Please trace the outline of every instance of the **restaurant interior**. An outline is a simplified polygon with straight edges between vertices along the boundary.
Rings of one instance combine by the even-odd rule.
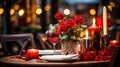
[[[99,50],[102,48],[103,48],[106,52],[109,46],[110,48],[112,44],[112,48],[120,45],[120,0],[0,0],[0,58],[7,56],[15,55],[19,55],[22,54],[23,50],[27,50],[26,51],[32,48],[43,50],[50,49],[50,50],[54,49],[61,50],[61,41],[64,42],[64,40],[59,41],[56,46],[52,45],[54,43],[52,43],[47,39],[50,39],[46,37],[50,36],[46,34],[49,32],[50,34],[50,31],[48,31],[52,25],[58,24],[56,25],[56,29],[62,20],[63,22],[68,18],[76,18],[73,16],[80,15],[84,18],[84,22],[81,26],[84,28],[82,32],[80,32],[80,33],[79,43],[80,45],[82,40],[82,43],[88,45],[89,43],[93,44],[92,46],[94,47],[97,52],[95,53],[99,54]],[[90,31],[88,32],[88,40],[83,38],[85,36],[87,36],[86,31],[86,29],[95,31],[98,29],[93,29],[91,28],[92,24],[96,24],[97,26],[97,22],[100,29],[99,33],[94,33]],[[61,20],[57,19],[56,18],[55,16],[57,12],[61,12],[64,14],[64,18],[60,19]],[[105,19],[110,27],[106,26],[105,28],[104,20],[105,22]],[[81,51],[87,51],[87,47],[86,45],[84,49]],[[5,38],[9,40],[11,41],[5,43]],[[101,25],[100,27],[99,22],[103,21],[102,27]],[[117,45],[114,43],[111,41],[117,41]],[[62,35],[67,34],[65,33],[61,35],[58,36],[62,38]],[[118,63],[119,66],[115,66],[115,67],[119,67],[120,65],[120,63]],[[107,11],[105,13],[104,6]],[[89,39],[89,36],[93,37],[91,38],[93,39]],[[61,29],[64,29],[65,31],[66,27],[65,27]],[[23,40],[25,41],[19,41],[19,39]],[[120,61],[120,57],[118,61],[117,59],[117,62]],[[72,36],[72,33],[68,34]],[[69,52],[64,53],[67,54],[69,54]],[[94,23],[94,18],[95,20],[96,23]],[[106,46],[103,45],[104,43]],[[72,25],[71,23],[70,27]],[[108,30],[107,31],[107,32],[104,31]],[[95,45],[98,44],[98,46]],[[118,55],[118,54],[119,53],[115,54]],[[108,19],[110,20],[106,20],[107,19]],[[103,29],[106,28],[108,29]],[[11,35],[13,36],[8,36]],[[24,40],[26,39],[27,41]],[[23,45],[22,47],[20,46]]]

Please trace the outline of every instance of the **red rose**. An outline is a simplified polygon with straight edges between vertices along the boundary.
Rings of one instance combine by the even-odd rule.
[[[60,31],[61,32],[62,32],[66,33],[68,29],[67,22],[64,21],[59,23]]]
[[[97,61],[101,61],[105,60],[104,57],[105,56],[97,55],[99,56],[95,56],[94,60]]]
[[[100,16],[96,18],[96,25],[98,26],[102,26],[103,24],[103,18]],[[107,19],[107,26],[110,27],[113,25],[112,20],[111,19]]]
[[[99,17],[96,18],[96,25],[98,26],[102,26],[103,24],[103,18],[99,16]]]
[[[55,27],[57,28],[55,34],[59,36],[59,35],[61,32],[60,31],[60,27],[58,26],[59,27]]]
[[[63,13],[60,11],[56,13],[54,17],[55,18],[58,20],[62,20],[64,17]]]
[[[83,53],[83,59],[82,57],[83,61],[90,61],[94,60],[94,59],[96,55],[97,54],[93,51],[85,51],[87,52]]]
[[[80,15],[75,15],[74,17],[76,25],[77,24],[83,24],[84,20],[84,18]]]
[[[74,19],[70,18],[69,17],[66,21],[69,28],[73,27],[74,25],[75,27]]]
[[[100,51],[99,49],[98,55],[102,55],[101,56],[105,55],[105,50],[101,49]]]
[[[111,18],[107,19],[107,23],[108,27],[111,27],[113,24],[111,19],[109,19]]]

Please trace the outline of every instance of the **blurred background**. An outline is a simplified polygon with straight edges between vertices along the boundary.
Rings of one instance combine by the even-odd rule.
[[[108,18],[111,18],[114,24],[115,28],[115,30],[120,30],[120,0],[0,0],[0,34],[4,34],[21,33],[38,33],[36,32],[44,33],[47,29],[48,25],[52,23],[53,24],[57,23],[57,21],[54,17],[55,13],[58,11],[62,11],[66,16],[67,17],[72,17],[76,14],[80,14],[81,15],[85,18],[85,22],[83,22],[87,25],[90,25],[92,23],[92,19],[93,17],[102,16],[102,9],[103,5],[106,5],[108,10]]]

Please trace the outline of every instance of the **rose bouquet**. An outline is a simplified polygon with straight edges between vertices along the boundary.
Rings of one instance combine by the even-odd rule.
[[[55,17],[59,22],[58,23],[53,25],[54,24],[50,24],[46,33],[48,34],[53,33],[55,33],[53,34],[58,36],[58,39],[59,37],[62,42],[67,41],[73,41],[77,40],[82,37],[83,37],[83,32],[86,27],[87,26],[82,25],[84,22],[84,18],[80,15],[75,15],[74,18],[66,18],[66,20],[62,12],[58,11],[60,12],[58,12],[54,15],[54,19]]]

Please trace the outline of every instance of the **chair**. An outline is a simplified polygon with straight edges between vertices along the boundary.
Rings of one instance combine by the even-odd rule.
[[[29,42],[31,43],[33,48],[36,48],[36,45],[35,45],[34,38],[33,38],[33,35],[29,33],[26,34],[3,34],[3,35],[0,35],[0,41],[1,41],[2,48],[4,50],[4,53],[5,55],[9,55],[9,52],[7,48],[7,45],[9,45],[9,44],[6,43],[6,42],[13,42],[13,41],[19,43],[20,48],[21,47],[21,49],[19,50],[19,54],[21,54],[22,50],[26,48]],[[11,44],[10,45],[11,45]]]
[[[52,46],[47,39],[47,35],[44,33],[37,33],[37,38],[39,41],[41,45],[41,49],[52,49]]]
[[[120,67],[120,46],[118,46],[114,52],[113,56],[108,66],[109,67]]]

